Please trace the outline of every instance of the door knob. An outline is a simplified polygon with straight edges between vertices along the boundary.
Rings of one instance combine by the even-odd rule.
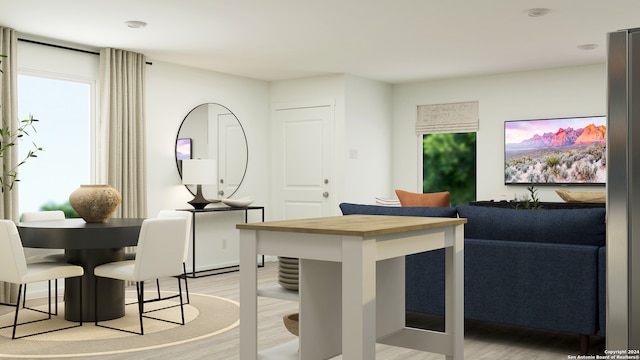
[[[328,198],[329,197],[329,193],[327,192],[323,192],[322,196],[325,198]]]

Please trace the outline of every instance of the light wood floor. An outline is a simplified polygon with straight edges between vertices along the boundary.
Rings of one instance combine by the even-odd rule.
[[[578,350],[578,337],[574,335],[467,321],[465,325],[465,359],[501,359],[538,360],[566,359],[569,354],[576,355]],[[212,338],[188,344],[141,352],[120,355],[92,357],[87,359],[109,360],[113,359],[162,360],[194,360],[198,359],[215,360],[228,360],[239,359],[239,328]],[[259,323],[259,345],[261,349],[288,342],[296,338],[283,327],[282,318],[285,314],[297,312],[297,303],[271,299],[260,298],[258,302],[260,318]],[[190,292],[219,296],[239,301],[239,272],[224,274],[188,280]],[[377,359],[418,360],[444,359],[443,355],[420,352],[377,344]],[[259,283],[263,285],[276,283],[277,277],[277,263],[267,262],[265,267],[259,269]],[[604,339],[599,337],[591,337],[591,352],[595,354],[604,352]],[[412,317],[411,322],[419,322],[425,319]]]

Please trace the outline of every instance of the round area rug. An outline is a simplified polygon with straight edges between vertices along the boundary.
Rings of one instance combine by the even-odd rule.
[[[64,358],[125,353],[165,347],[186,343],[214,336],[239,326],[239,303],[219,297],[190,293],[190,304],[184,305],[185,315],[185,326],[147,318],[143,319],[145,335],[139,335],[94,326],[93,322],[84,322],[83,326],[14,340],[10,339],[12,328],[0,329],[0,358]],[[17,327],[17,336],[29,333],[69,326],[75,324],[64,320],[64,304],[59,303],[59,316],[53,316],[51,320],[47,320]],[[179,305],[177,299],[160,302],[145,304],[145,311],[157,308],[165,308],[146,314],[153,317],[175,321],[180,321],[180,306],[166,307],[172,305]],[[126,306],[124,318],[99,323],[106,325],[136,331],[140,331],[136,304]],[[15,308],[0,305],[0,326],[12,325]],[[47,317],[42,313],[21,309],[19,322]],[[46,299],[35,299],[27,302],[27,306],[46,310]],[[134,301],[135,293],[127,293],[127,303]],[[146,298],[153,298],[152,293]]]

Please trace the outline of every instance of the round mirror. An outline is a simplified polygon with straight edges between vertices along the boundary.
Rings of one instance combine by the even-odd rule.
[[[188,113],[183,120],[178,131],[175,150],[178,171],[182,179],[182,159],[216,159],[218,180],[216,184],[202,184],[202,192],[205,198],[213,201],[230,197],[237,191],[243,180],[246,173],[248,158],[248,146],[245,132],[240,122],[232,111],[224,106],[216,103],[206,103],[197,106]],[[196,193],[196,185],[185,185],[192,194]]]

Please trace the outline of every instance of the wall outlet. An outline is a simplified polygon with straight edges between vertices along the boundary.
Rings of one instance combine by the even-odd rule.
[[[228,240],[224,239],[222,241],[222,249],[226,249],[227,247],[227,241]]]

